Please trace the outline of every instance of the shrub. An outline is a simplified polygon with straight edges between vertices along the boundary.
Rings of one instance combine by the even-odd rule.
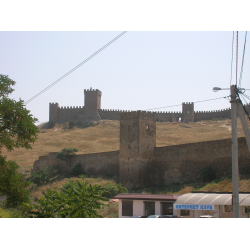
[[[51,177],[52,178],[56,176],[57,171],[53,166],[50,166],[46,167],[41,170],[37,171],[34,173],[30,175],[29,180],[34,183],[40,186],[40,185],[45,183],[45,184],[49,183]]]
[[[61,187],[59,191],[52,190],[48,189],[47,190],[40,199],[36,198],[35,199],[36,204],[32,205],[27,204],[26,209],[31,214],[29,215],[38,218],[91,218],[102,217],[98,214],[97,210],[105,206],[102,201],[107,201],[107,199],[101,196],[103,191],[103,187],[96,185],[93,186],[87,182],[84,182],[84,180],[77,180],[75,181],[71,181]]]
[[[69,124],[69,129],[72,129],[75,125],[76,127],[76,125],[75,121],[70,121]]]
[[[79,128],[83,128],[83,122],[81,121],[77,121],[76,124],[77,127]]]
[[[203,181],[208,182],[213,181],[211,180],[215,179],[216,176],[214,171],[211,166],[209,166],[205,168],[202,170],[202,175]]]
[[[119,193],[128,193],[128,189],[124,187],[120,184],[114,184],[108,183],[103,186],[104,190],[103,194],[101,195],[104,197],[108,198],[112,198]]]
[[[1,156],[0,157],[0,194],[3,195],[7,196],[7,198],[5,202],[6,207],[11,207],[13,208],[21,206],[23,202],[29,202],[30,200],[30,193],[27,188],[29,187],[30,183],[25,180],[25,177],[18,173],[18,169],[21,168],[13,161],[9,161],[7,162],[5,157]]]

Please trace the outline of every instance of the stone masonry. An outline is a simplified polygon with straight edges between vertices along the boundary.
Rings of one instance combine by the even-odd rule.
[[[86,174],[119,176],[120,183],[128,188],[143,188],[148,186],[167,185],[186,182],[202,181],[202,171],[208,167],[213,170],[217,178],[230,175],[232,171],[231,150],[231,139],[220,140],[161,147],[156,147],[156,113],[139,111],[123,113],[120,116],[120,151],[115,151],[90,154],[73,155],[71,161],[71,165],[75,163],[80,163]],[[250,174],[250,154],[246,144],[245,137],[238,138],[239,174]],[[32,173],[49,165],[56,166],[62,172],[69,170],[69,166],[60,160],[56,158],[56,153],[51,153],[46,156],[40,156],[33,166]],[[187,111],[193,110],[191,106]],[[185,119],[191,119],[188,115]]]
[[[123,110],[105,109],[101,109],[101,98],[102,92],[97,89],[95,90],[91,88],[89,89],[85,89],[84,92],[85,99],[84,100],[84,106],[80,106],[60,107],[58,103],[49,103],[49,121],[61,122],[65,122],[73,120],[76,121],[98,121],[102,119],[113,120],[120,120],[120,115],[129,112],[135,112],[133,111]],[[208,120],[218,118],[231,118],[231,113],[230,109],[219,110],[211,111],[194,111],[194,102],[186,103],[182,102],[182,112],[164,112],[160,111],[155,113],[156,115],[156,121],[167,122],[195,122],[203,120]],[[250,104],[244,106],[250,113]]]

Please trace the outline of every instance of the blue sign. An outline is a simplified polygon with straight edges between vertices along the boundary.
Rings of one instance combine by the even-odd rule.
[[[174,204],[174,209],[190,210],[214,210],[214,205],[207,205],[191,204]]]

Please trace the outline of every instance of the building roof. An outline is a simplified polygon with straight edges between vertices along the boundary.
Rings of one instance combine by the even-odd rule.
[[[166,201],[175,201],[181,195],[173,195],[155,194],[147,194],[133,193],[123,194],[125,193],[120,193],[113,197],[113,199],[120,199],[137,200],[149,200]]]
[[[221,205],[232,205],[232,194],[228,193],[188,193],[181,196],[176,200],[175,204],[202,204]],[[239,194],[239,205],[242,206],[250,206],[250,193],[241,193],[243,194]]]

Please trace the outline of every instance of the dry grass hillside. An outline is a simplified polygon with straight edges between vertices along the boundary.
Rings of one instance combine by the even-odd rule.
[[[2,151],[3,155],[7,155],[8,160],[15,160],[21,167],[23,172],[28,173],[32,167],[35,160],[37,160],[39,156],[46,155],[50,152],[57,152],[66,147],[71,147],[76,148],[80,151],[76,154],[83,154],[119,150],[119,142],[120,126],[119,121],[100,121],[99,125],[82,129],[77,128],[71,129],[63,129],[65,124],[57,125],[52,129],[41,129],[36,142],[32,146],[33,150],[17,149],[11,152],[7,152],[4,148]],[[227,119],[228,120],[217,120],[203,121],[191,123],[181,123],[157,122],[156,127],[156,145],[157,147],[190,143],[213,140],[226,139],[231,138],[231,120]],[[238,120],[238,136],[240,137],[244,136],[243,130],[240,124],[240,120]]]

